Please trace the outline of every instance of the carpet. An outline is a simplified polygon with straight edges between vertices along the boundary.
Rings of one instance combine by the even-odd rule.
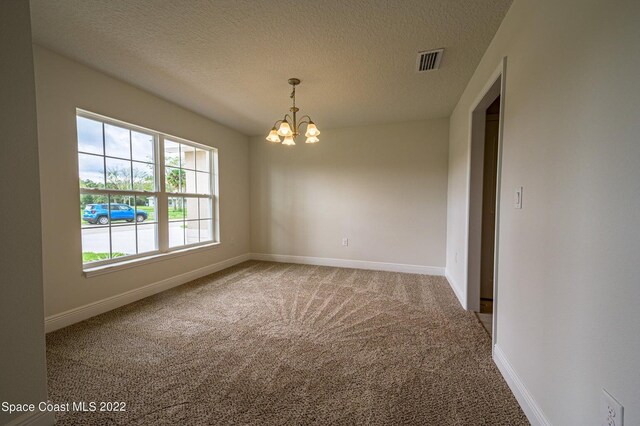
[[[525,425],[529,424],[491,358],[491,341],[473,314],[463,310],[443,277],[386,272],[249,261],[46,335],[49,397],[53,403],[85,401],[126,402],[126,412],[64,412],[56,414],[57,425],[231,425],[316,425]]]

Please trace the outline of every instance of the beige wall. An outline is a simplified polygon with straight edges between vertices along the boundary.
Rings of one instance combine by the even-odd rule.
[[[249,252],[249,202],[248,137],[118,80],[36,46],[35,60],[41,180],[45,306],[45,315],[50,316],[149,284]],[[218,148],[219,160],[220,210],[221,244],[209,250],[85,279],[82,273],[80,219],[78,214],[79,198],[75,111],[76,107]]]
[[[39,181],[38,166],[38,142],[29,1],[2,1],[0,5],[0,99],[0,128],[2,132],[0,163],[0,179],[3,207],[0,211],[0,304],[0,402],[35,404],[47,400],[47,390],[44,335]],[[20,413],[11,415],[0,410],[0,424],[4,424],[18,417]]]
[[[321,142],[314,145],[306,145],[303,138],[294,148],[268,142],[262,136],[251,138],[251,183],[252,251],[259,253],[384,262],[440,267],[444,266],[445,254],[448,119],[337,129],[322,129]],[[342,237],[350,238],[348,248],[341,245]]]
[[[500,218],[497,343],[548,421],[555,425],[597,425],[601,388],[605,388],[625,406],[625,424],[640,425],[640,286],[637,281],[640,274],[640,167],[640,87],[637,82],[640,63],[640,2],[630,0],[611,2],[591,0],[516,0],[483,58],[452,115],[450,136],[447,271],[464,291],[464,239],[469,153],[469,115],[472,104],[503,57],[507,55],[503,165]],[[523,210],[513,209],[514,191],[523,185]]]

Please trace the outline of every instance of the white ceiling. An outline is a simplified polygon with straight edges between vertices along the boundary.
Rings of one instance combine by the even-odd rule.
[[[296,77],[303,80],[297,91],[297,102],[302,114],[310,114],[321,129],[449,116],[510,5],[513,0],[269,0],[193,0],[183,1],[161,0],[31,0],[34,42],[103,71],[249,135],[266,134],[274,122],[287,112],[290,105],[288,77]],[[440,70],[420,74],[415,71],[417,51],[445,47]]]

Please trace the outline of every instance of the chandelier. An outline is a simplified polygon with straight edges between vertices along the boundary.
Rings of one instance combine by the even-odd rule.
[[[300,129],[302,125],[306,125],[305,137],[307,138],[305,142],[310,144],[320,142],[317,136],[321,133],[308,115],[303,116],[298,122],[296,115],[299,110],[296,106],[295,99],[295,95],[296,85],[300,84],[300,80],[296,78],[291,78],[287,81],[292,87],[292,92],[290,97],[293,101],[293,105],[290,109],[292,115],[286,114],[283,119],[275,122],[274,125],[266,139],[271,142],[278,143],[282,142],[283,145],[295,145],[295,139],[300,133]],[[285,138],[281,141],[280,136]]]

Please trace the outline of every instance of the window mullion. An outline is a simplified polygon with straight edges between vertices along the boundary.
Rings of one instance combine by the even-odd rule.
[[[107,207],[107,214],[109,219],[108,223],[109,245],[109,259],[113,259],[113,251],[112,234],[112,230],[111,209],[111,205],[112,201],[111,199],[111,195],[109,195],[107,199],[108,202]]]
[[[179,196],[183,197],[194,198],[212,198],[212,196],[207,194],[189,193],[168,193],[171,195]]]
[[[210,179],[212,179],[212,186],[210,191],[212,214],[213,219],[211,224],[212,228],[212,237],[214,241],[221,241],[219,216],[219,192],[218,149],[213,149],[210,155],[209,162],[209,169],[211,174]]]
[[[102,132],[103,153],[102,157],[103,163],[103,169],[104,189],[108,188],[107,187],[107,176],[106,155],[106,145],[105,128],[105,124],[101,122]]]
[[[158,192],[144,191],[120,190],[105,189],[93,188],[80,188],[80,192],[85,194],[104,195],[109,195],[132,196],[155,196]]]
[[[158,135],[156,149],[157,176],[159,176],[157,188],[159,191],[157,198],[157,207],[156,207],[158,223],[158,247],[161,253],[169,251],[169,235],[168,206],[168,194],[167,196],[165,181],[166,181],[165,174],[166,170],[165,166],[164,143],[165,140],[163,135]]]

